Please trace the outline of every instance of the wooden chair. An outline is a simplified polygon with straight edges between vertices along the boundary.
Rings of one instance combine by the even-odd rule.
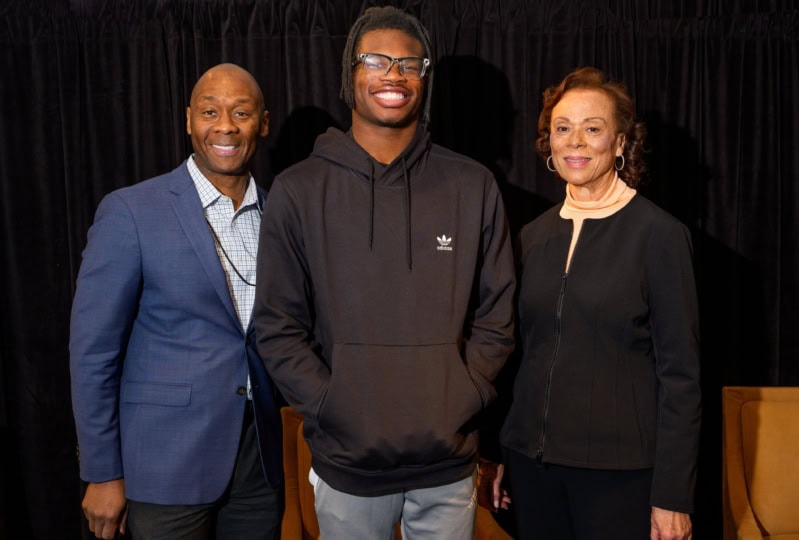
[[[282,525],[282,539],[287,540],[319,540],[319,529],[314,508],[314,493],[308,477],[311,465],[311,454],[302,432],[303,416],[290,407],[284,407],[281,411],[283,423],[283,460],[285,484],[285,509]],[[488,510],[478,506],[476,521],[476,540],[511,540],[510,536],[498,525]],[[401,538],[398,527],[397,540]]]
[[[723,413],[723,476],[722,480],[724,527],[724,540],[738,539],[742,540],[759,539],[799,540],[799,387],[724,387],[722,391]]]

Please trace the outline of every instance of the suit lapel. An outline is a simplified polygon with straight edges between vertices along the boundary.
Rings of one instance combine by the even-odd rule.
[[[213,286],[220,300],[232,318],[237,328],[241,328],[230,294],[225,274],[219,259],[214,242],[206,221],[199,196],[184,163],[181,167],[176,170],[170,190],[175,196],[172,205],[178,220],[186,235],[188,243],[192,246],[210,282]]]

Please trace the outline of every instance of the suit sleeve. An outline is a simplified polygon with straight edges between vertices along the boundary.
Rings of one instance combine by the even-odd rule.
[[[262,218],[258,254],[256,295],[253,311],[253,322],[256,334],[258,351],[271,377],[289,404],[304,415],[312,417],[316,416],[316,408],[327,387],[330,376],[329,369],[319,356],[313,333],[312,285],[308,267],[304,254],[302,232],[295,205],[283,183],[277,178],[269,193]]]
[[[650,312],[657,376],[659,383],[656,450],[656,457],[650,504],[664,509],[688,513],[692,512],[700,431],[701,399],[699,365],[699,340],[698,305],[692,264],[690,232],[677,221],[668,223],[661,229],[659,237],[650,242],[653,253],[647,266],[650,301]]]
[[[465,357],[468,368],[483,397],[485,406],[497,395],[492,383],[514,348],[514,314],[515,272],[510,235],[503,206],[496,184],[492,178],[488,184],[482,230],[482,259],[479,263],[473,292],[471,316],[465,326]]]
[[[135,225],[127,206],[118,194],[112,193],[100,203],[90,230],[79,273],[72,307],[70,331],[70,363],[73,410],[76,424],[79,448],[81,479],[90,482],[101,482],[123,477],[118,414],[120,379],[127,344],[141,292],[141,255]]]

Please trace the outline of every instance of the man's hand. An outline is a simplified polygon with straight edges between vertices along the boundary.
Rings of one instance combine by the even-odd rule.
[[[127,516],[126,507],[127,503],[125,495],[124,478],[105,482],[88,484],[82,504],[82,508],[90,530],[96,537],[108,540],[113,539],[117,531],[124,534]]]
[[[488,509],[493,512],[497,512],[500,508],[506,510],[511,502],[506,490],[501,488],[501,483],[504,473],[504,465],[480,459],[478,470],[478,478],[477,482],[478,496],[478,504]]]
[[[663,509],[653,506],[651,510],[651,521],[650,540],[692,540],[692,526],[690,516],[685,513],[676,512]]]

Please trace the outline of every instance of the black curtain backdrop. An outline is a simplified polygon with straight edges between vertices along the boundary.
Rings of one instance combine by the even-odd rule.
[[[563,187],[534,155],[534,144],[541,92],[576,66],[592,64],[627,84],[650,131],[649,175],[641,191],[686,223],[693,232],[702,321],[702,365],[705,402],[695,539],[720,538],[721,504],[720,386],[725,385],[799,385],[799,245],[799,148],[799,8],[790,0],[579,1],[503,0],[408,0],[388,2],[416,14],[431,31],[437,52],[432,131],[436,141],[476,158],[493,170],[501,186],[514,231],[563,197]],[[138,0],[10,1],[0,2],[0,113],[0,218],[2,225],[0,288],[0,538],[72,539],[81,537],[80,493],[68,374],[68,322],[74,283],[94,210],[104,193],[172,169],[190,153],[184,110],[194,81],[205,69],[221,61],[235,62],[249,69],[262,85],[271,113],[271,133],[257,154],[253,174],[267,188],[276,173],[309,153],[314,136],[330,125],[349,127],[349,112],[338,98],[341,54],[350,24],[371,2],[311,0]]]

